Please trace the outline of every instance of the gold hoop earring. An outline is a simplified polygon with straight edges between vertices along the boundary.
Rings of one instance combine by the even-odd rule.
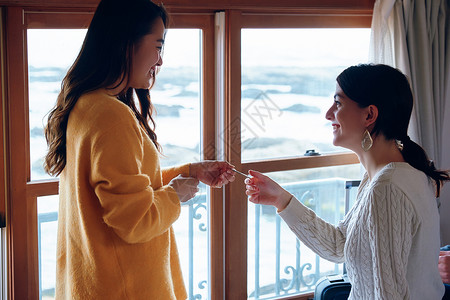
[[[366,152],[370,150],[373,144],[373,140],[368,130],[366,129],[363,135],[362,141],[361,144],[362,149]]]

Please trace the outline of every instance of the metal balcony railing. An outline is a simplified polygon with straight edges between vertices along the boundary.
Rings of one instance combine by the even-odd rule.
[[[322,268],[323,260],[313,253],[302,258],[302,252],[305,246],[291,233],[291,239],[295,240],[292,249],[288,251],[293,265],[284,265],[281,261],[283,245],[281,241],[282,223],[274,208],[262,205],[254,205],[254,215],[249,220],[254,218],[254,222],[248,222],[248,233],[254,233],[254,244],[248,247],[254,247],[255,254],[253,258],[254,270],[249,270],[249,277],[254,282],[249,282],[249,298],[258,299],[274,299],[281,296],[303,293],[313,291],[317,280],[326,274],[337,273],[342,270],[342,266],[335,264]],[[316,212],[320,217],[329,222],[335,224],[344,217],[346,179],[338,178],[293,182],[281,185],[291,193],[301,202]],[[197,226],[193,223],[205,217],[202,213],[207,214],[207,201],[206,193],[200,193],[187,203],[188,215],[187,219],[188,251],[183,251],[184,255],[188,255],[188,270],[182,270],[188,274],[187,285],[189,299],[207,299],[208,289],[207,273],[201,274],[202,278],[195,284],[194,279],[199,278],[194,261],[194,244],[201,239],[207,239],[207,234],[197,235],[196,231],[204,233],[208,230],[206,223],[201,221]],[[47,246],[42,244],[42,232],[43,225],[52,222],[57,222],[58,216],[57,212],[39,213],[38,218],[40,298],[50,299],[54,297],[54,287],[42,287],[43,266],[42,249]],[[273,255],[275,262],[275,274],[266,274],[260,271],[263,263],[260,257],[262,249],[269,243],[275,243],[275,251]],[[261,240],[261,230],[267,230],[262,228],[263,218],[275,218],[275,223],[270,226],[275,226],[275,241]],[[45,267],[46,271],[55,270],[56,259],[48,259],[49,253],[45,250],[46,256]],[[272,283],[261,286],[261,276],[268,276],[274,278]],[[52,233],[46,232],[44,234],[52,234],[56,237],[55,225]]]

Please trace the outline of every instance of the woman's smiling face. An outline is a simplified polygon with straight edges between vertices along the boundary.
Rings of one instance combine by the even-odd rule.
[[[134,48],[130,75],[129,86],[136,89],[146,89],[150,88],[156,72],[156,68],[162,65],[162,58],[161,56],[164,43],[165,28],[161,17],[155,21],[152,29],[152,33],[145,35]]]
[[[354,101],[347,97],[339,85],[340,84],[336,84],[336,90],[333,104],[326,113],[325,118],[332,122],[333,134],[333,145],[343,147],[351,150],[355,152],[359,151],[361,148],[361,142],[363,134],[366,129],[365,122],[367,115],[366,109],[361,107]]]

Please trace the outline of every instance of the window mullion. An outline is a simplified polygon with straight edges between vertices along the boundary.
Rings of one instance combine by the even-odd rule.
[[[246,232],[247,224],[247,198],[244,192],[245,187],[242,180],[237,180],[232,184],[225,186],[225,206],[224,211],[225,225],[225,287],[225,299],[243,299],[247,298],[247,236]],[[241,167],[241,107],[240,103],[241,95],[241,21],[241,12],[234,10],[226,11],[225,68],[225,130],[224,134],[225,138],[225,158],[237,168]]]

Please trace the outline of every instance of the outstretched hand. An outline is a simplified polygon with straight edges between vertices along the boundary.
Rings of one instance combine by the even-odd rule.
[[[195,195],[199,190],[198,186],[199,182],[197,179],[191,177],[187,177],[182,175],[178,175],[178,176],[174,178],[170,181],[168,185],[172,187],[175,191],[180,201],[181,202],[185,202],[193,198]]]
[[[272,205],[276,207],[279,211],[283,210],[288,204],[292,196],[291,194],[284,189],[277,183],[270,178],[257,171],[250,170],[248,174],[253,177],[245,179],[246,189],[246,193],[249,197],[248,198],[252,203],[259,204]]]
[[[191,163],[190,168],[190,176],[195,178],[204,183],[212,187],[219,188],[235,180],[234,172],[232,170],[233,166],[227,162],[223,161],[201,161],[203,162]]]

